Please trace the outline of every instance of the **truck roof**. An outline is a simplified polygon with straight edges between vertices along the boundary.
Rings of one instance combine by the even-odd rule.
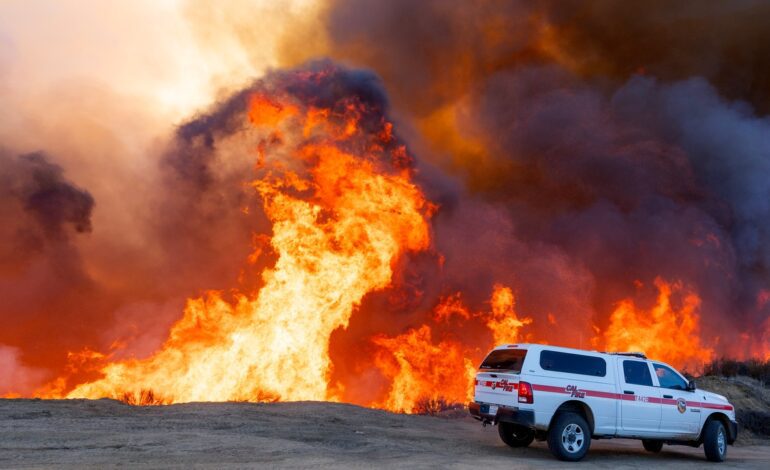
[[[591,350],[587,350],[557,346],[547,344],[527,343],[516,343],[514,344],[506,344],[500,345],[494,348],[495,350],[500,349],[547,349],[565,352],[584,353],[590,353],[603,355],[622,356],[634,357],[642,359],[649,359],[643,352],[611,352]]]

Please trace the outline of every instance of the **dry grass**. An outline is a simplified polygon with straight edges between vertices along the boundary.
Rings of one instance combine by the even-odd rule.
[[[118,400],[129,405],[136,406],[153,406],[166,405],[171,403],[171,400],[158,395],[151,389],[143,389],[138,392],[125,392],[117,398]]]
[[[446,415],[448,411],[449,413],[459,410],[465,414],[464,404],[448,401],[443,397],[438,397],[423,397],[418,399],[413,410],[414,414],[435,416],[440,415]]]

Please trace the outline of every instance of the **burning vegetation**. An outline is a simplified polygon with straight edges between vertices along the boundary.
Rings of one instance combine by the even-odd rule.
[[[607,350],[616,351],[625,350],[645,352],[650,358],[662,358],[678,366],[697,371],[714,357],[714,350],[701,344],[700,333],[700,317],[698,313],[701,301],[696,293],[684,290],[680,282],[670,284],[657,277],[654,283],[658,291],[656,303],[649,311],[639,310],[631,299],[621,301],[610,317],[610,324],[604,332],[604,346]],[[672,305],[674,294],[679,296],[679,307]]]
[[[672,32],[690,9],[643,6],[644,14],[619,18],[628,31],[649,30],[670,32],[658,58],[633,36],[608,41],[629,46],[638,64],[593,31],[621,13],[602,1],[584,9],[574,2],[470,6],[441,1],[333,1],[325,18],[327,59],[304,62],[300,56],[178,127],[161,152],[157,194],[147,196],[156,220],[143,233],[131,234],[119,269],[77,242],[100,229],[92,215],[100,200],[70,180],[49,154],[0,154],[0,213],[15,223],[0,226],[0,294],[9,303],[1,308],[0,368],[11,380],[0,389],[7,396],[114,398],[138,405],[196,401],[332,400],[410,413],[437,413],[470,399],[475,368],[490,348],[501,343],[540,342],[603,350],[634,350],[695,373],[733,367],[715,357],[770,360],[770,179],[770,131],[767,89],[743,82],[746,70],[767,70],[767,53],[736,64],[719,48],[720,63],[666,56],[672,41],[691,51],[690,41]],[[751,25],[724,50],[759,42],[768,29]],[[714,6],[697,18],[721,31],[725,6]],[[41,332],[60,328],[64,333],[41,342]],[[734,81],[725,76],[731,69],[743,71]],[[432,21],[403,22],[424,15]]]
[[[388,287],[394,267],[404,253],[428,248],[430,208],[422,193],[411,181],[411,160],[402,144],[396,140],[379,104],[346,89],[337,90],[340,71],[327,64],[314,69],[292,72],[258,84],[247,94],[237,98],[244,106],[228,118],[241,121],[244,148],[252,147],[258,177],[252,184],[273,227],[269,245],[276,257],[274,265],[261,273],[262,287],[253,294],[234,292],[230,301],[213,291],[204,299],[190,301],[159,352],[144,360],[115,361],[104,366],[102,379],[78,385],[67,395],[71,397],[120,396],[123,392],[136,394],[135,387],[161,390],[175,401],[232,400],[334,400],[329,388],[329,337],[334,330],[346,327],[355,307],[366,293]]]

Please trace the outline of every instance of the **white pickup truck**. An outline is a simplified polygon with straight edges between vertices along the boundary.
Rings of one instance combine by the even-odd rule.
[[[662,362],[648,359],[641,353],[607,353],[533,344],[511,344],[497,347],[483,361],[476,376],[474,399],[469,405],[469,413],[486,424],[496,424],[502,441],[513,447],[526,447],[535,439],[546,440],[552,453],[561,460],[578,461],[587,453],[592,439],[611,438],[640,438],[646,451],[659,452],[664,444],[704,446],[706,458],[711,461],[724,461],[727,447],[735,441],[737,433],[734,407],[723,396],[697,389],[695,383],[686,379],[672,367]]]

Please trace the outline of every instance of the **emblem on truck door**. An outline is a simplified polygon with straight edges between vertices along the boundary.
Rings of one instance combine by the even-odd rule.
[[[678,400],[677,398],[677,408],[680,413],[684,413],[686,410],[686,402],[683,398],[679,398]]]

